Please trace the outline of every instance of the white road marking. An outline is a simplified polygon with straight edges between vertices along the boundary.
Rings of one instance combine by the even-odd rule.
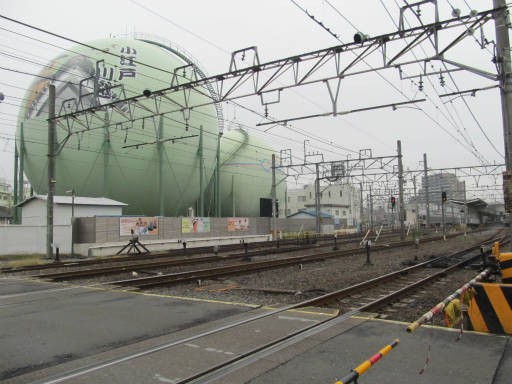
[[[303,317],[295,317],[279,315],[278,318],[279,319],[286,320],[290,320],[304,322],[311,322],[316,323],[320,322],[318,320],[302,318]]]
[[[154,379],[159,380],[157,381],[170,384],[174,384],[178,383],[181,379],[180,378],[170,379],[167,378],[162,376],[159,374],[155,374],[154,377]]]
[[[65,287],[63,288],[56,288],[50,289],[36,290],[27,292],[12,294],[6,295],[2,295],[0,296],[0,300],[5,299],[27,296],[36,294],[45,293],[57,292],[66,290],[75,289],[78,287]]]

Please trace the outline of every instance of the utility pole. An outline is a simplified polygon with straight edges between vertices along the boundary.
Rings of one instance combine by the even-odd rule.
[[[232,203],[232,217],[236,217],[236,209],[235,190],[235,175],[232,175],[231,189]]]
[[[221,162],[220,153],[220,143],[222,135],[222,131],[218,133],[217,142],[216,164],[215,179],[215,216],[217,217],[221,217],[221,211],[220,190],[220,160]]]
[[[496,56],[495,60],[498,67],[498,74],[499,80],[502,110],[503,129],[504,133],[505,159],[506,170],[503,174],[503,183],[505,211],[510,215],[512,211],[512,131],[511,127],[512,121],[512,70],[510,52],[509,29],[510,23],[506,0],[493,0],[493,8],[499,8],[503,7],[504,9],[495,15],[496,47]],[[512,241],[512,230],[508,235]]]
[[[18,213],[19,209],[17,206],[18,202],[18,151],[16,143],[15,144],[14,166],[14,173],[13,194],[13,224],[19,224]]]
[[[441,200],[442,218],[442,227],[443,239],[446,240],[446,236],[445,217],[445,206],[446,196],[446,192],[442,191],[441,194]]]
[[[164,146],[162,141],[163,137],[163,131],[164,127],[163,116],[159,117],[158,135],[157,150],[159,162],[158,163],[158,179],[159,201],[159,215],[164,217],[164,183],[163,162]]]
[[[55,175],[55,130],[56,124],[54,119],[55,117],[55,85],[51,84],[49,85],[48,112],[48,155],[47,153],[48,161],[48,182],[47,205],[47,220],[46,243],[46,255],[47,259],[53,259],[53,254],[52,250],[53,244],[53,220],[54,198],[55,182],[56,184]]]
[[[405,240],[405,224],[404,226],[405,214],[404,195],[403,186],[404,182],[403,171],[402,153],[401,146],[401,141],[399,140],[397,141],[398,163],[398,172],[399,194],[399,209],[400,231],[400,236],[401,240]]]
[[[25,155],[24,132],[24,126],[22,121],[20,127],[19,160],[19,166],[18,189],[18,198],[19,202],[24,201],[24,162]]]
[[[275,173],[276,167],[275,158],[275,154],[272,154],[272,191],[271,189],[272,197],[272,223],[273,237],[273,241],[277,243],[277,225],[276,198],[276,178]]]
[[[464,234],[465,238],[467,234],[468,220],[468,213],[467,200],[466,187],[466,183],[467,182],[463,181],[464,195]]]
[[[285,188],[285,197],[284,214],[284,218],[286,218],[288,213],[288,195],[287,188]]]
[[[369,200],[369,219],[370,227],[372,230],[374,225],[373,218],[373,202],[372,191],[372,187],[370,183],[369,190],[369,196],[368,194]]]
[[[416,236],[419,236],[419,227],[420,229],[419,220],[419,208],[417,192],[416,181],[416,176],[414,176],[413,179],[414,194],[415,204],[415,223],[416,223],[415,227]]]
[[[316,169],[315,190],[315,197],[316,219],[316,230],[317,234],[320,234],[320,229],[321,231],[320,224],[320,184],[319,167],[319,163],[315,163]]]
[[[426,225],[427,231],[430,227],[430,206],[429,191],[428,172],[427,161],[427,157],[426,153],[423,154],[424,176],[424,185],[423,185],[425,192],[425,196],[426,218]]]
[[[359,222],[360,229],[362,232],[363,212],[363,185],[364,184],[360,183],[360,215]]]
[[[200,125],[199,146],[199,186],[200,190],[199,205],[199,211],[198,213],[200,217],[204,217],[204,171],[203,173],[204,167],[203,142],[203,127],[204,126]]]

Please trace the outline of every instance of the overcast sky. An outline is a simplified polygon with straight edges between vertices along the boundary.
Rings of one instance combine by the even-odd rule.
[[[371,36],[394,32],[403,0],[270,0],[258,1],[230,0],[202,1],[121,0],[76,2],[62,1],[0,0],[2,15],[81,42],[138,32],[156,35],[181,47],[197,60],[208,75],[227,72],[232,51],[251,46],[257,46],[260,62],[266,62],[353,41],[353,34],[359,30]],[[355,76],[342,81],[338,110],[350,110],[426,97],[427,102],[393,110],[389,108],[337,116],[295,121],[289,126],[255,126],[265,121],[262,116],[247,112],[230,104],[223,106],[228,128],[239,123],[248,127],[253,134],[266,138],[276,151],[291,148],[296,162],[303,158],[304,139],[307,152],[322,152],[327,161],[355,157],[360,149],[371,149],[374,156],[391,156],[396,154],[396,142],[401,139],[405,168],[418,169],[425,152],[431,168],[481,165],[483,162],[503,164],[503,133],[499,92],[496,88],[477,92],[475,97],[438,98],[438,94],[492,86],[496,83],[476,75],[461,71],[443,75],[444,87],[437,75],[423,79],[424,89],[419,91],[419,78],[401,80],[397,69],[387,69],[379,74],[371,73]],[[0,18],[0,91],[5,97],[0,106],[0,178],[12,180],[14,136],[19,106],[32,77],[15,71],[38,73],[47,62],[72,43]],[[278,120],[309,114],[329,112],[332,108],[326,86],[315,89],[299,87],[283,92],[281,105],[269,106],[268,115]],[[492,62],[493,44],[482,49],[477,42],[481,37],[479,30],[449,53],[449,59],[495,73]],[[472,9],[482,11],[492,8],[492,0],[438,0],[440,20],[451,19],[452,7],[459,8],[464,16]],[[263,115],[264,108],[256,97],[238,101]],[[433,21],[432,4],[422,7],[421,19],[426,24]],[[420,59],[432,49],[427,40],[413,52]],[[414,76],[421,72],[420,65],[411,65],[404,68],[405,75]],[[484,37],[489,41],[495,40],[493,22],[484,29]],[[418,25],[417,17],[408,12],[406,22],[413,26]],[[441,63],[428,63],[428,71],[440,71]],[[302,11],[299,6],[328,28],[330,33]],[[369,59],[369,66],[379,65],[377,55]],[[354,56],[347,52],[344,57],[345,62],[352,60]]]

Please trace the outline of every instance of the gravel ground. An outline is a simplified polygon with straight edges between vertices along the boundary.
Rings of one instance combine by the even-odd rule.
[[[208,280],[176,286],[155,288],[151,291],[171,295],[261,305],[279,306],[294,303],[345,287],[403,268],[411,263],[425,261],[431,258],[451,253],[471,245],[479,245],[493,233],[487,231],[479,233],[470,234],[465,238],[461,236],[443,241],[421,243],[418,249],[413,246],[385,251],[371,252],[371,265],[366,264],[366,254],[360,254],[284,268],[240,276],[231,276],[224,279]],[[406,303],[397,303],[384,311],[383,317],[390,319],[410,322],[415,320],[429,309],[475,276],[479,271],[472,269],[465,269],[439,281],[422,294],[419,292],[416,298],[407,299]],[[445,324],[441,317],[434,322],[439,325]]]

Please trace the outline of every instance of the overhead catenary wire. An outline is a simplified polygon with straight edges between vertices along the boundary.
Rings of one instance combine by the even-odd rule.
[[[53,34],[54,33],[47,31],[39,29],[41,28],[35,27],[36,30],[45,31],[43,32],[49,33],[63,39],[71,41],[75,43],[80,43],[76,41],[75,40],[66,38],[65,36]],[[89,44],[84,44],[82,43],[80,44],[88,47],[92,49],[95,49],[101,51],[103,50],[96,48]],[[22,25],[29,27],[31,26],[25,23],[22,23]],[[68,51],[74,52],[73,51],[68,49]],[[14,20],[9,18],[8,18],[10,20]],[[165,71],[169,73],[171,72]],[[22,35],[25,36],[27,35]],[[1,14],[0,16],[1,18]]]
[[[495,145],[490,139],[471,109],[467,103],[467,101],[463,95],[460,95],[466,108],[469,113],[479,129],[487,141],[500,157],[504,158],[504,155],[497,149]],[[447,74],[458,92],[460,92],[460,89],[457,84],[451,72],[449,71],[445,62],[442,62],[443,67],[444,67]],[[469,138],[472,146],[477,150],[473,143],[473,141]],[[449,0],[448,2],[453,10],[455,9]],[[404,3],[408,5],[408,1],[404,0]],[[436,90],[436,92],[439,97],[439,92],[438,94]],[[428,78],[430,82],[430,77],[428,77]],[[418,19],[420,17],[417,15]],[[431,39],[428,40],[432,42]]]
[[[477,159],[478,159],[483,163],[489,162],[487,160],[483,159],[481,155],[476,148],[473,143],[469,140],[467,143],[469,147],[468,150],[474,154]],[[384,7],[388,15],[394,23],[396,28],[399,28],[394,19],[385,5],[382,0],[380,0],[381,5]],[[466,146],[452,135],[450,133],[449,136],[453,138],[460,144],[464,147]],[[433,101],[427,94],[423,91],[426,97],[435,105],[437,105]],[[437,92],[435,88],[432,84],[430,79],[428,76],[428,80],[432,86],[433,90]],[[436,124],[440,127],[447,133],[449,132],[443,127],[440,124]],[[423,113],[427,114],[425,110],[421,108],[420,109]],[[327,1],[326,1],[332,8],[336,8]],[[466,140],[465,136],[461,132],[461,136]],[[454,127],[460,132],[455,123]],[[352,23],[350,23],[353,27],[357,29]],[[436,106],[436,108],[439,112],[439,108]],[[447,118],[447,121],[450,122],[450,119]],[[454,122],[453,117],[451,121]],[[340,14],[339,10],[337,13]],[[446,112],[450,114],[449,111]]]
[[[315,138],[315,140],[316,140],[316,139]]]
[[[478,154],[473,152],[470,145],[469,149],[457,138],[438,122],[429,115],[422,107],[418,109],[424,114],[431,120],[436,121],[436,125],[440,127],[444,131],[453,139],[458,143],[464,148],[474,155],[477,159],[481,160]],[[408,100],[412,100],[408,96],[404,94],[402,90],[398,89],[394,84],[378,71],[375,73],[386,82],[394,89],[398,92],[405,98]],[[341,12],[328,1],[325,1],[335,12],[344,18],[348,20],[345,16],[341,14]],[[304,8],[300,7],[295,1],[293,1],[294,5],[295,5],[304,12],[309,15]],[[357,30],[356,26],[352,22],[348,21],[351,26],[356,30]],[[373,68],[370,64],[365,61],[367,60],[362,60],[368,67]],[[336,39],[341,42],[339,38]],[[316,20],[313,21],[317,22]]]

